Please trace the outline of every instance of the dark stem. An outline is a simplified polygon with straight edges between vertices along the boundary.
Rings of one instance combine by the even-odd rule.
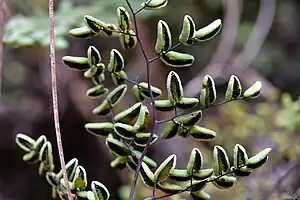
[[[147,75],[147,79],[150,96],[150,98],[152,106],[152,112],[153,116],[152,121],[152,127],[151,134],[143,151],[140,158],[138,160],[137,168],[135,172],[133,182],[130,193],[129,198],[129,200],[133,200],[134,196],[134,194],[138,178],[139,173],[143,159],[149,147],[150,143],[152,140],[154,134],[154,130],[156,126],[156,122],[157,116],[156,109],[154,105],[154,97],[152,92],[151,83],[151,78],[150,63],[146,52],[143,44],[140,37],[136,19],[136,15],[129,1],[130,0],[125,0],[129,8],[132,15],[133,19],[134,28],[136,33],[136,37],[138,42],[143,56],[146,64]]]
[[[55,46],[54,25],[54,15],[53,4],[53,0],[49,0],[49,15],[50,47],[50,52],[51,70],[52,90],[52,101],[53,106],[54,118],[56,137],[59,155],[61,167],[63,174],[63,176],[65,183],[67,191],[68,200],[73,200],[67,176],[64,157],[62,140],[61,135],[59,121],[59,112],[58,105],[57,88],[56,71],[55,50]]]
[[[175,49],[181,45],[181,43],[177,43],[177,44],[170,48],[169,50],[162,53],[155,57],[150,59],[149,62],[150,63],[151,63],[158,59],[170,51],[171,51]]]

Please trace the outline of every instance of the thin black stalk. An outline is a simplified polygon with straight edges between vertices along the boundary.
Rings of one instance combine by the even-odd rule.
[[[181,43],[177,43],[176,45],[172,46],[169,50],[162,53],[155,57],[150,59],[149,62],[150,63],[151,63],[158,59],[167,53],[175,49],[181,45]]]

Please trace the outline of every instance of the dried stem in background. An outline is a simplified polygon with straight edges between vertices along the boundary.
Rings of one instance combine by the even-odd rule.
[[[59,121],[59,111],[58,107],[57,88],[56,71],[55,50],[55,46],[54,25],[54,17],[53,4],[53,0],[49,0],[49,20],[50,40],[50,50],[51,70],[52,90],[52,95],[54,118],[56,137],[59,155],[61,167],[62,168],[63,176],[65,183],[66,186],[68,199],[71,200],[73,199],[72,196],[67,176],[64,157],[62,140],[61,135]]]

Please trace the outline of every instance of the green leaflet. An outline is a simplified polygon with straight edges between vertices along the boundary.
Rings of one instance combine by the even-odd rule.
[[[219,146],[215,146],[213,151],[214,167],[214,173],[216,176],[221,175],[229,171],[230,169],[230,164],[229,159],[226,152],[223,148],[224,147]]]
[[[126,163],[128,160],[128,156],[117,156],[115,159],[110,162],[110,166],[113,168],[124,169],[126,167]]]
[[[106,99],[109,101],[111,107],[115,107],[121,100],[124,96],[127,91],[127,85],[123,84],[117,87],[108,94]]]
[[[185,45],[188,46],[192,45],[194,43],[193,38],[195,34],[196,30],[195,29],[195,24],[193,20],[189,15],[185,15],[184,17],[182,30],[180,35],[179,38],[180,43]]]
[[[193,64],[195,59],[194,56],[186,53],[182,53],[173,51],[168,51],[168,52],[164,54],[164,55],[160,57],[160,60],[165,64],[171,67],[189,67]]]
[[[205,141],[213,139],[216,137],[216,133],[213,131],[209,129],[195,125],[191,127],[189,127],[189,129],[190,135],[194,138],[200,140],[205,140]]]
[[[126,156],[130,155],[130,152],[126,145],[118,140],[113,138],[108,137],[106,140],[106,144],[109,149],[114,153],[117,155],[122,156]]]
[[[174,173],[171,173],[169,178],[176,181],[187,181],[191,179],[191,177],[188,173],[186,169],[176,169],[172,172]]]
[[[180,108],[181,109],[190,109],[198,105],[199,101],[197,98],[185,97],[184,97],[179,101],[177,102],[176,107]]]
[[[134,125],[134,127],[133,127],[135,132],[142,132],[146,130],[148,126],[149,116],[149,112],[147,107],[142,105],[140,108],[140,111],[137,119]]]
[[[168,139],[173,137],[176,136],[177,132],[178,133],[180,126],[179,124],[175,124],[173,121],[169,121],[165,127],[162,133],[161,134],[161,139]]]
[[[89,123],[85,124],[85,127],[88,132],[94,135],[99,136],[107,137],[110,133],[113,133],[114,129],[114,124],[109,122],[103,122],[101,123]]]
[[[102,85],[97,85],[93,87],[88,90],[87,90],[86,94],[89,98],[93,99],[97,99],[101,98],[102,95],[107,93],[109,90]]]
[[[130,140],[134,138],[135,137],[135,133],[136,133],[133,126],[127,124],[119,123],[115,123],[114,126],[114,130],[116,134],[117,132],[117,135],[124,139]]]
[[[212,182],[217,188],[222,189],[226,189],[231,187],[235,184],[236,180],[236,178],[232,176],[223,176],[218,179]]]
[[[194,125],[201,119],[202,115],[202,111],[200,110],[198,111],[192,112],[188,114],[175,118],[175,121],[178,123],[183,125],[184,126],[192,126]]]
[[[128,78],[127,73],[126,75],[125,71],[121,71],[119,72],[111,73],[111,76],[112,80],[116,86],[124,84],[125,82]]]
[[[153,187],[155,182],[153,178],[153,176],[154,176],[152,172],[147,165],[143,162],[141,166],[140,172],[140,176],[143,182],[146,186]]]
[[[159,9],[164,7],[168,4],[168,0],[149,0],[147,1],[142,3],[141,6],[146,10],[154,10]]]
[[[141,95],[140,90],[138,85],[134,85],[132,88],[132,92],[134,97],[136,101],[136,102],[140,102],[144,100],[144,97]]]
[[[168,74],[167,78],[167,82],[166,85],[168,94],[168,98],[170,102],[174,105],[179,101],[182,99],[183,95],[183,89],[180,78],[176,72],[172,71]]]
[[[41,162],[39,166],[38,173],[40,175],[45,175],[45,174],[48,170],[48,169],[47,165],[43,162]]]
[[[187,186],[187,188],[191,188],[191,190],[189,191],[194,192],[199,191],[205,188],[208,183],[208,181],[206,180],[193,180],[193,181],[188,183]]]
[[[76,169],[78,165],[78,159],[76,158],[71,159],[66,165],[66,169],[67,175],[69,181],[72,181],[74,177]],[[63,177],[63,173],[61,169],[59,173],[57,173],[56,178],[58,180],[59,180]]]
[[[73,184],[75,189],[81,191],[82,191],[86,188],[87,184],[87,177],[85,169],[81,166],[77,166],[72,184]]]
[[[101,57],[100,53],[96,47],[92,46],[91,45],[88,49],[87,54],[88,58],[88,62],[90,66],[96,65],[100,63],[101,61]]]
[[[118,20],[118,24],[119,28],[123,31],[127,31],[132,28],[132,26],[130,16],[129,14],[124,7],[118,7],[117,12]]]
[[[52,146],[50,142],[48,141],[44,143],[39,153],[39,160],[45,164],[45,165],[48,169],[48,171],[53,171],[54,169],[54,163],[52,151]]]
[[[89,15],[85,15],[84,17],[84,21],[85,23],[90,29],[92,31],[95,33],[99,33],[104,30],[108,30],[109,29],[108,24],[107,24],[104,22],[94,17]]]
[[[155,46],[155,50],[157,54],[161,54],[163,52],[170,50],[172,46],[172,42],[171,33],[168,25],[165,21],[161,20],[159,20],[157,27],[157,38]]]
[[[135,32],[133,30],[129,30],[129,31],[123,34],[119,34],[119,38],[121,45],[124,50],[129,49],[131,49],[135,47],[137,43],[137,39],[135,35]]]
[[[212,176],[214,171],[212,168],[208,168],[210,169],[201,169],[200,171],[196,172],[193,173],[193,178],[196,180],[203,180],[208,178]]]
[[[135,135],[134,144],[141,147],[145,147],[147,143],[149,138],[150,138],[151,133],[138,133]],[[154,134],[151,141],[150,141],[149,145],[151,145],[157,141],[158,137],[156,134]]]
[[[95,85],[103,85],[104,79],[105,81],[105,75],[104,73],[105,65],[101,63],[95,67],[97,67],[97,70],[95,74],[93,74],[92,80]],[[85,75],[87,75],[86,73]]]
[[[35,140],[28,136],[20,133],[18,135],[17,133],[15,140],[18,146],[23,150],[27,152],[29,152],[33,150],[35,142]]]
[[[243,97],[248,98],[257,98],[260,94],[262,87],[262,83],[260,81],[256,81],[253,85],[244,92]]]
[[[153,176],[153,180],[158,183],[162,183],[162,182],[166,181],[166,180],[174,170],[176,166],[176,162],[177,158],[175,154],[173,154],[166,158],[164,162],[162,162],[158,168],[156,170]]]
[[[110,107],[108,101],[105,99],[98,107],[94,108],[92,112],[94,113],[92,114],[99,115],[105,115],[109,113],[110,111]]]
[[[39,152],[37,152],[33,150],[34,151],[31,151],[25,154],[22,158],[25,162],[33,163],[37,163],[39,160]]]
[[[97,34],[92,31],[91,30],[89,27],[85,26],[83,27],[75,28],[70,30],[69,33],[73,36],[77,38],[84,39],[90,38],[91,37],[97,35]]]
[[[156,168],[157,166],[156,162],[147,156],[145,155],[143,159],[143,163],[148,164],[146,165],[150,168]],[[135,150],[133,150],[133,152],[135,156],[131,155],[130,158],[132,162],[136,165],[138,164],[137,156],[139,158],[140,158],[142,154],[142,152]]]
[[[189,195],[193,200],[209,200],[211,197],[209,194],[201,190],[194,192],[190,192]]]
[[[110,194],[107,188],[101,183],[97,181],[92,181],[91,186],[91,188],[95,196],[96,200],[108,200],[110,198]]]
[[[162,191],[168,194],[176,194],[182,192],[185,188],[179,185],[167,182],[163,182],[165,183],[161,183],[157,185],[157,188]]]
[[[233,158],[234,166],[235,168],[239,168],[247,165],[248,160],[248,156],[246,151],[244,147],[241,145],[240,144],[236,144],[234,148],[234,153]]]
[[[217,19],[208,25],[203,28],[200,29],[196,31],[195,36],[194,36],[196,41],[201,42],[203,42],[211,39],[217,35],[221,29],[222,27],[222,23],[220,19]]]
[[[234,170],[234,174],[237,176],[244,177],[245,176],[249,176],[252,172],[253,170],[249,168],[247,168],[246,166],[238,169],[236,169]]]
[[[254,169],[261,167],[268,159],[269,153],[270,153],[272,149],[271,148],[267,148],[263,150],[257,154],[248,159],[247,166],[247,168]]]
[[[210,75],[206,75],[203,79],[202,85],[202,89],[205,89],[205,102],[208,104],[213,104],[216,100],[216,91],[215,84],[213,79]],[[201,100],[201,97],[200,98]]]
[[[191,152],[189,160],[187,164],[187,168],[186,166],[187,172],[190,176],[191,175],[195,172],[199,172],[197,171],[201,170],[203,163],[203,158],[202,154],[200,150],[196,148],[194,148]]]
[[[84,72],[84,77],[89,78],[93,78],[97,72],[98,71],[98,67],[95,65],[92,66],[87,70]]]
[[[147,97],[151,97],[150,95],[149,86],[148,88],[148,83],[144,82],[142,82],[138,84],[140,92],[141,95],[146,98]],[[162,95],[162,91],[158,88],[153,86],[150,86],[153,96],[153,97],[157,97]]]
[[[108,71],[113,72],[119,72],[123,70],[124,68],[124,60],[122,54],[116,49],[112,49],[110,53],[110,58],[108,66]]]
[[[84,71],[89,69],[90,67],[88,63],[88,58],[84,57],[68,56],[63,56],[62,59],[63,63],[67,66],[74,70],[80,71]]]
[[[45,176],[48,183],[52,186],[57,186],[59,184],[59,180],[56,179],[56,174],[53,172],[46,172],[46,175]]]
[[[231,74],[228,84],[227,89],[225,95],[225,100],[228,101],[234,100],[239,98],[241,96],[242,88],[241,84],[239,80],[236,76],[232,75]]]
[[[131,121],[131,120],[139,115],[140,109],[142,105],[142,104],[143,103],[140,102],[136,103],[132,106],[115,115],[114,117],[114,121],[117,122],[126,123],[127,121]]]
[[[155,106],[157,110],[162,111],[170,111],[174,109],[175,108],[173,104],[168,100],[155,100]]]

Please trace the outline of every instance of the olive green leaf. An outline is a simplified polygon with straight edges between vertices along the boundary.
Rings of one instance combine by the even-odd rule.
[[[217,188],[222,189],[226,189],[231,187],[235,184],[236,180],[236,178],[232,176],[223,176],[221,177],[216,180],[212,182]]]
[[[90,38],[91,37],[97,35],[97,34],[92,31],[89,27],[85,26],[77,28],[75,28],[70,30],[69,33],[73,36],[77,38],[84,39]]]
[[[182,192],[185,188],[183,186],[172,183],[166,182],[162,183],[159,183],[157,186],[158,189],[168,194],[176,194]]]
[[[160,137],[162,138],[160,139],[168,139],[173,137],[176,136],[177,132],[178,133],[180,126],[181,125],[173,122],[174,121],[169,121],[164,128],[163,132],[162,132]]]
[[[39,166],[38,173],[40,175],[45,175],[45,174],[48,170],[48,166],[43,162],[41,162]]]
[[[206,85],[205,87],[202,83],[202,87],[201,87],[199,99],[200,105],[205,105],[206,103]]]
[[[192,45],[194,42],[193,38],[195,34],[196,30],[195,29],[195,24],[193,20],[189,15],[185,15],[184,17],[182,30],[180,35],[179,38],[180,43],[185,45],[188,46]]]
[[[91,184],[91,188],[95,196],[95,199],[98,200],[108,200],[110,198],[110,194],[107,188],[101,183],[97,181],[92,181]]]
[[[176,181],[187,181],[191,179],[191,177],[188,173],[186,169],[176,169],[172,172],[174,173],[171,173],[169,178]]]
[[[91,66],[90,68],[84,72],[84,77],[87,78],[93,78],[96,74],[98,70],[98,67],[95,65]]]
[[[233,159],[234,167],[236,168],[240,168],[247,165],[248,160],[248,156],[246,151],[244,147],[242,145],[238,144],[236,144],[234,148],[234,152]]]
[[[100,33],[101,31],[109,29],[107,24],[104,22],[94,17],[89,15],[85,15],[84,17],[84,21],[85,23],[90,29],[92,31],[95,33]]]
[[[170,111],[174,109],[175,108],[174,105],[169,101],[171,100],[155,100],[155,106],[157,110],[162,111]]]
[[[114,117],[114,121],[117,122],[125,123],[131,119],[132,119],[138,116],[140,112],[140,107],[141,109],[142,104],[143,103],[140,102],[136,103],[130,107],[115,115]]]
[[[27,152],[28,152],[32,151],[35,143],[35,140],[28,136],[20,133],[18,135],[17,133],[15,140],[18,146],[23,150]]]
[[[187,168],[186,166],[187,172],[190,176],[191,175],[195,172],[199,172],[197,171],[201,170],[203,163],[203,157],[201,151],[197,148],[193,148],[193,150],[191,152],[188,163],[187,164]]]
[[[206,92],[204,93],[206,94],[205,99],[207,104],[213,104],[216,100],[216,91],[215,84],[213,79],[210,75],[206,75],[203,79],[202,86],[203,90],[205,87]]]
[[[166,181],[166,180],[174,170],[176,166],[176,162],[177,158],[175,154],[173,154],[166,158],[164,162],[162,162],[158,168],[156,170],[153,176],[153,180],[157,183],[160,183]]]
[[[135,47],[137,43],[137,39],[135,35],[135,32],[133,30],[129,30],[128,32],[123,34],[119,34],[119,38],[121,45],[124,50],[128,49],[132,48],[131,49]]]
[[[194,180],[192,181],[187,184],[187,188],[190,188],[190,191],[194,192],[199,191],[203,189],[207,186],[208,182],[207,180]]]
[[[262,83],[260,81],[256,81],[253,85],[244,92],[243,96],[246,98],[257,98],[260,94],[262,87]]]
[[[149,0],[147,1],[142,3],[141,6],[146,10],[154,10],[159,9],[164,7],[168,4],[168,0]]]
[[[88,62],[88,58],[84,57],[68,56],[63,56],[62,59],[63,63],[67,66],[74,70],[80,71],[84,71],[89,69],[90,67]]]
[[[97,70],[95,74],[93,75],[92,80],[95,85],[103,85],[104,79],[105,81],[105,75],[104,73],[105,65],[101,63],[96,66],[97,68]],[[85,75],[87,75],[86,73]]]
[[[202,116],[202,112],[201,110],[197,110],[199,111],[192,112],[188,114],[175,118],[175,121],[178,123],[183,125],[184,126],[191,126],[195,125],[201,118]]]
[[[98,85],[96,86],[95,86],[91,88],[88,90],[87,90],[86,94],[89,98],[94,99],[99,99],[102,95],[107,93],[109,90],[102,85]]]
[[[150,168],[156,168],[157,166],[156,162],[147,156],[145,155],[143,159],[143,162]],[[138,158],[140,158],[142,154],[142,152],[135,150],[133,150],[134,157],[133,155],[130,156],[130,160],[135,164],[137,165],[138,163]]]
[[[101,136],[105,137],[109,135],[109,134],[114,132],[114,124],[109,122],[103,122],[101,123],[89,123],[85,124],[85,129],[90,133],[97,136]]]
[[[168,24],[164,21],[163,20],[159,20],[157,27],[157,38],[155,46],[155,50],[157,54],[162,54],[160,53],[165,52],[171,49],[172,45],[172,41],[171,34]]]
[[[183,138],[185,138],[190,136],[190,132],[188,127],[184,126],[181,124],[180,123],[179,131],[178,129],[177,136],[185,137]]]
[[[252,173],[253,169],[247,168],[247,166],[243,166],[245,167],[242,167],[238,169],[236,169],[233,171],[236,176],[242,176],[240,177],[248,176]]]
[[[189,132],[192,137],[199,140],[203,140],[205,141],[213,139],[216,137],[216,133],[213,131],[209,129],[195,125],[191,127],[189,127]]]
[[[44,144],[45,143],[47,142],[46,136],[42,135],[36,140],[36,141],[33,147],[33,148],[38,154],[40,152],[42,147]]]
[[[94,108],[92,112],[94,113],[92,114],[99,115],[105,115],[109,113],[110,111],[110,109],[109,102],[105,99],[98,107]]]
[[[106,140],[106,144],[109,149],[114,153],[117,155],[122,156],[126,156],[130,155],[130,152],[126,145],[118,140],[113,138],[108,137]]]
[[[75,189],[81,191],[85,189],[87,185],[87,177],[85,169],[81,166],[80,165],[76,167],[76,169],[74,177],[72,183],[73,184]]]
[[[228,101],[234,100],[239,98],[241,96],[242,88],[241,84],[239,80],[236,76],[232,75],[231,74],[228,84],[227,89],[225,95],[225,100]]]
[[[48,171],[53,171],[54,169],[54,163],[52,151],[52,146],[50,142],[48,141],[44,143],[39,153],[39,160],[45,164],[48,168]]]
[[[146,130],[148,126],[149,116],[149,112],[147,107],[142,105],[140,108],[140,111],[137,119],[134,125],[134,127],[133,127],[135,132],[142,132]]]
[[[39,152],[38,152],[34,150],[31,151],[25,154],[22,158],[25,162],[32,163],[37,163],[39,160]]]
[[[186,53],[182,53],[174,51],[168,51],[168,52],[164,54],[164,55],[160,57],[160,60],[165,64],[171,67],[189,67],[193,64],[195,59],[194,56]]]
[[[124,84],[125,82],[128,78],[127,73],[126,75],[125,71],[121,70],[123,71],[111,73],[111,76],[112,80],[116,86]]]
[[[110,162],[110,166],[113,168],[115,168],[122,169],[126,167],[126,163],[128,160],[128,156],[117,156],[115,159]]]
[[[196,180],[203,180],[208,178],[212,176],[214,171],[212,168],[208,168],[210,169],[201,169],[200,171],[196,172],[193,173],[193,178]]]
[[[185,97],[182,98],[182,99],[177,102],[176,107],[180,108],[181,109],[190,109],[198,105],[199,101],[197,98]]]
[[[140,176],[143,182],[146,186],[153,187],[155,184],[154,178],[153,180],[154,175],[150,169],[149,169],[148,165],[143,162],[141,166],[140,172]]]
[[[111,24],[107,23],[103,30],[102,30],[105,35],[110,36],[114,35],[118,35],[118,28],[115,24]]]
[[[152,133],[138,133],[135,135],[134,144],[141,147],[145,147],[146,146],[151,134]],[[153,134],[153,136],[149,144],[150,145],[151,145],[157,141],[158,137],[156,134]]]
[[[46,172],[46,175],[45,176],[47,181],[51,186],[55,186],[59,185],[59,180],[56,179],[56,174],[53,172]]]
[[[100,53],[96,47],[92,46],[91,45],[88,49],[87,54],[88,58],[88,62],[90,66],[92,66],[100,63],[101,61],[101,57]]]
[[[110,53],[110,58],[108,66],[108,70],[111,72],[121,72],[119,71],[123,70],[124,66],[124,60],[122,54],[116,49],[112,49]]]
[[[267,148],[263,150],[257,154],[249,158],[247,164],[247,168],[254,169],[261,167],[268,159],[269,153],[270,153],[272,149],[271,148]]]
[[[148,88],[148,83],[144,82],[142,82],[138,84],[140,92],[141,95],[146,98],[147,97],[151,97],[150,95],[149,86]],[[162,91],[158,88],[153,86],[150,86],[152,93],[154,98],[162,95]]]
[[[209,194],[201,190],[197,191],[188,193],[190,194],[188,195],[194,200],[209,200],[211,197]]]
[[[135,102],[140,102],[144,100],[146,98],[142,96],[138,85],[134,85],[132,88],[132,92],[135,100],[137,101]]]
[[[176,72],[172,71],[168,74],[167,78],[167,82],[166,84],[167,88],[168,96],[169,101],[175,105],[178,101],[182,99],[183,95],[183,89],[180,78]]]
[[[211,39],[217,35],[221,29],[222,27],[222,23],[220,19],[217,19],[208,25],[203,28],[200,29],[196,31],[195,36],[194,36],[196,41],[201,42],[203,42]]]
[[[214,168],[214,174],[217,175],[221,175],[228,172],[230,169],[230,164],[229,159],[226,152],[223,148],[224,147],[219,146],[215,146],[213,150]]]
[[[115,107],[121,100],[124,96],[127,91],[127,85],[123,84],[119,86],[118,86],[108,94],[106,99],[109,101],[111,107]]]
[[[132,28],[132,25],[129,13],[128,13],[124,7],[118,7],[117,12],[118,20],[118,24],[119,28],[123,31],[127,31]]]
[[[76,158],[71,159],[66,165],[65,168],[66,168],[67,176],[69,181],[72,181],[74,177],[76,169],[78,165],[78,159]],[[58,180],[59,180],[63,177],[63,173],[61,169],[59,173],[57,173],[56,178]]]
[[[125,139],[129,140],[134,138],[135,136],[135,132],[136,134],[134,127],[130,125],[121,123],[115,123],[114,126],[114,130],[116,134],[117,132],[117,135],[124,139]]]

